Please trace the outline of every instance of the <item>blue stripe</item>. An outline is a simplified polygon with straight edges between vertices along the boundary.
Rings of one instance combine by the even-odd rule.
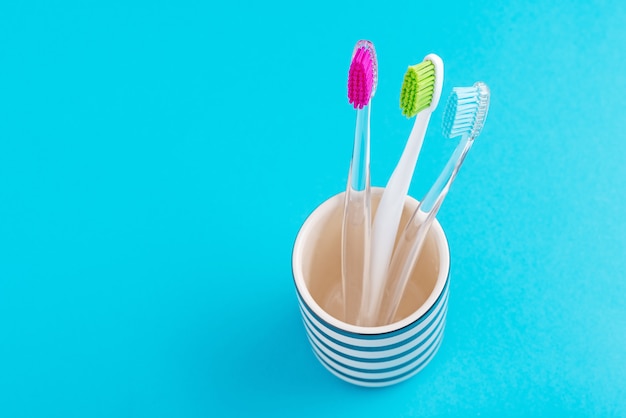
[[[369,358],[351,355],[344,352],[340,351],[323,341],[316,335],[312,331],[306,321],[304,324],[308,334],[316,340],[321,346],[345,359],[362,362],[377,363],[394,360],[404,356],[420,347],[424,342],[419,343],[415,346],[396,354],[390,356],[377,358]],[[418,334],[416,334],[416,338],[411,338],[410,340],[406,340],[406,345],[408,345],[421,336],[430,330],[430,334],[423,340],[425,341],[440,324],[444,320],[447,309],[443,308],[440,312],[432,324],[425,328]],[[356,350],[354,351],[369,352],[373,352],[368,350]]]
[[[443,339],[442,337],[437,343],[437,345],[431,353],[425,360],[410,371],[396,377],[385,379],[379,379],[376,381],[369,381],[366,379],[359,379],[352,376],[347,376],[339,372],[323,363],[321,364],[332,374],[339,374],[337,377],[349,383],[365,387],[386,387],[400,383],[420,372],[424,368],[425,368],[438,351],[442,343]],[[316,355],[318,359],[320,358]]]
[[[363,346],[346,343],[328,335],[325,331],[321,329],[311,321],[310,325],[321,334],[337,345],[358,351],[365,351],[369,352],[384,351],[400,347],[419,337],[421,335],[428,329],[430,325],[427,325],[421,330],[399,342],[382,346],[372,347],[363,347]],[[441,313],[447,309],[447,286],[442,293],[444,297],[443,299],[439,299],[437,303],[429,310],[429,314],[440,306],[441,308],[435,317],[424,315],[418,323],[423,323],[427,320],[433,322],[443,314]],[[351,337],[352,338],[359,338],[360,334],[348,333],[350,334],[343,333],[342,335]],[[322,322],[325,326],[329,326],[326,322],[313,315],[317,321]],[[403,334],[408,332],[415,327],[405,327]],[[305,306],[302,302],[301,307]],[[308,308],[306,312],[310,312]]]
[[[336,327],[328,323],[322,319],[315,313],[311,309],[311,308],[305,303],[296,285],[296,292],[301,306],[304,306],[309,314],[317,320],[336,333],[349,337],[360,339],[373,340],[389,338],[406,332],[422,323],[438,305],[442,298],[446,293],[449,286],[449,269],[444,287],[436,300],[430,308],[417,320],[400,329],[384,333],[374,334],[366,334],[350,332],[344,330]]]
[[[384,351],[389,350],[403,346],[420,337],[425,331],[433,325],[427,324],[413,335],[406,337],[405,339],[398,342],[382,346],[370,347],[365,347],[358,345],[350,344],[339,340],[327,334],[327,332],[316,325],[303,313],[303,316],[313,328],[332,342],[340,346],[357,351],[368,352]],[[445,299],[441,300],[439,306],[442,308],[437,312],[436,316],[428,318],[431,323],[434,323],[447,309],[448,294],[446,292]]]
[[[436,346],[434,350],[425,358],[423,360],[419,361],[417,365],[409,370],[396,376],[379,379],[365,379],[356,377],[345,373],[338,370],[327,362],[314,351],[313,352],[314,354],[323,365],[334,372],[349,379],[359,382],[366,383],[387,383],[391,384],[402,379],[404,377],[409,375],[430,361],[438,351],[442,341],[440,338],[443,334],[443,327],[439,335],[435,340],[431,346]]]
[[[328,350],[344,358],[355,361],[375,363],[394,360],[403,356],[419,348],[423,343],[423,342],[398,354],[386,357],[373,359],[369,358],[364,358],[351,355],[345,353],[337,350],[318,338],[309,327],[308,320],[303,317],[303,321],[308,334]],[[403,341],[403,345],[407,345],[427,332],[430,331],[430,335],[435,330],[444,319],[447,308],[445,305],[446,300],[444,298],[444,305],[432,322],[432,323],[413,336]],[[361,347],[354,348],[354,346],[338,343],[333,339],[319,330],[312,322],[310,325],[327,338],[341,346],[359,351],[366,352],[379,351],[381,350],[371,350]],[[428,338],[427,336],[424,340],[425,342]],[[394,343],[393,348],[396,348]]]
[[[329,362],[336,363],[347,369],[357,372],[366,373],[374,375],[382,373],[390,372],[401,369],[417,361],[420,357],[424,353],[436,342],[444,327],[444,321],[441,321],[438,326],[434,328],[427,338],[414,349],[409,351],[409,353],[415,353],[415,351],[420,351],[420,354],[398,365],[390,367],[378,369],[365,369],[349,365],[336,360],[331,357],[321,349],[317,347]],[[436,336],[430,341],[430,345],[422,349],[420,349],[432,336]],[[315,345],[313,341],[310,342]]]

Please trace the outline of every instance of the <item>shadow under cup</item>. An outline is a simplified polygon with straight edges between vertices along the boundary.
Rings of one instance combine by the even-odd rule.
[[[344,201],[344,193],[339,193],[321,204],[305,221],[299,232],[294,245],[292,260],[293,274],[305,329],[315,355],[325,368],[338,377],[350,383],[363,386],[388,386],[405,380],[421,371],[435,355],[442,341],[448,300],[450,257],[448,243],[440,225],[436,220],[432,225],[421,253],[408,283],[393,323],[385,326],[365,327],[349,324],[337,319],[342,317],[341,256],[341,235]],[[407,196],[400,226],[404,226],[419,203],[414,199]],[[384,189],[372,188],[373,213]]]

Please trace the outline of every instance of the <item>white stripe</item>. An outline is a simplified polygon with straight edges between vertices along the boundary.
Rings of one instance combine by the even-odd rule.
[[[330,329],[315,318],[310,314],[305,306],[301,306],[301,311],[304,317],[308,318],[310,323],[312,323],[319,329],[323,330],[326,335],[345,344],[363,347],[383,347],[401,342],[417,334],[430,324],[430,319],[438,314],[440,310],[447,306],[447,300],[449,287],[448,285],[435,310],[430,312],[426,317],[422,316],[422,323],[407,331],[387,338],[377,339],[355,338],[340,334]],[[339,351],[349,350],[346,348],[342,347]],[[302,299],[298,299],[301,305],[304,303]],[[382,357],[390,356],[394,354],[389,354]],[[378,354],[376,357],[380,357]]]
[[[425,328],[423,334],[403,345],[398,346],[391,349],[378,351],[367,351],[349,348],[338,344],[330,340],[311,325],[308,316],[303,314],[303,319],[307,326],[305,327],[306,333],[312,333],[319,340],[330,347],[341,353],[346,355],[363,359],[380,359],[397,355],[405,352],[418,345],[427,338],[428,334],[427,330]],[[447,304],[447,300],[444,300],[442,305],[446,310]],[[433,325],[433,321],[426,321],[429,327]],[[442,316],[445,317],[446,311],[442,312]],[[329,351],[324,348],[324,352]]]
[[[361,380],[356,380],[340,374],[328,366],[320,360],[318,355],[314,352],[314,353],[324,368],[337,377],[349,383],[364,387],[381,387],[390,386],[401,382],[406,380],[415,375],[425,368],[430,362],[434,358],[434,354],[431,358],[415,370],[407,375],[395,380],[393,380],[382,382],[365,382]],[[444,333],[442,333],[439,338],[435,345],[433,352],[437,351],[441,345],[443,338]]]
[[[426,357],[435,350],[436,344],[434,343],[441,334],[435,333],[428,339],[426,346],[430,347],[426,351],[422,351],[420,355],[410,363],[405,366],[395,370],[387,372],[373,373],[362,372],[351,370],[337,363],[324,354],[325,352],[320,351],[314,343],[312,346],[314,351],[339,371],[357,379],[383,379],[392,378],[410,370],[420,361]],[[443,329],[442,325],[439,330]]]
[[[428,344],[425,344],[418,349],[411,351],[405,355],[396,359],[379,362],[364,362],[350,359],[343,357],[321,345],[311,336],[309,336],[309,340],[322,352],[338,364],[374,371],[386,369],[410,362],[421,355],[428,348]],[[444,314],[441,321],[433,331],[433,333],[430,337],[436,336],[445,325],[446,315]]]

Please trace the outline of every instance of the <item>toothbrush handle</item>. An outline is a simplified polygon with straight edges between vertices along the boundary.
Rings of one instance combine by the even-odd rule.
[[[379,325],[392,323],[397,311],[402,296],[416,260],[420,252],[433,219],[429,213],[423,212],[419,206],[402,233],[395,251],[394,252],[388,273],[387,281],[382,298],[379,317]]]
[[[379,204],[372,229],[371,270],[371,288],[366,303],[367,313],[366,320],[371,325],[376,322],[382,296],[385,286],[385,281],[405,201],[431,114],[430,110],[427,109],[418,114],[403,153],[387,184]]]
[[[369,124],[370,106],[366,106],[362,109],[358,110],[353,153],[345,197],[342,236],[342,285],[344,304],[344,321],[353,324],[360,325],[362,300],[364,292],[369,291],[369,267],[371,216],[370,178],[369,163],[370,159],[369,138]]]
[[[411,274],[431,226],[463,162],[473,143],[473,139],[466,136],[461,141],[439,176],[424,198],[418,205],[403,231],[391,262],[387,279],[387,283],[381,304],[381,324],[391,323],[395,316]]]

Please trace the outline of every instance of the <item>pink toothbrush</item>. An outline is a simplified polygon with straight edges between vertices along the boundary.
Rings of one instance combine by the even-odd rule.
[[[362,39],[355,46],[349,71],[348,82],[348,95],[349,101],[357,111],[354,145],[345,198],[342,232],[342,284],[344,307],[344,322],[361,325],[363,296],[369,294],[370,280],[370,259],[371,210],[370,173],[369,169],[370,157],[370,100],[374,95],[377,83],[377,60],[373,43]]]

